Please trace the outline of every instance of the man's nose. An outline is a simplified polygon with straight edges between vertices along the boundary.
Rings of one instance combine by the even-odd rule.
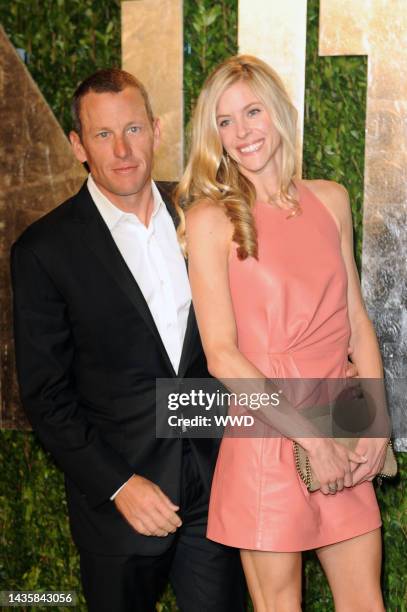
[[[127,141],[126,137],[122,136],[118,136],[115,138],[114,147],[114,152],[116,156],[120,158],[124,158],[127,157],[130,151],[129,143]]]

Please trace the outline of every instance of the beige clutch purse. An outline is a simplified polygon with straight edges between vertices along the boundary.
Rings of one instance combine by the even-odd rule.
[[[297,443],[293,441],[295,464],[299,475],[309,491],[312,492],[318,490],[320,486],[319,482],[315,478],[312,471],[309,458],[305,450]],[[397,473],[397,464],[391,441],[389,441],[387,448],[385,462],[381,472],[376,476],[379,478],[389,478],[394,477]],[[335,438],[337,442],[342,444],[351,450],[355,449],[358,442],[359,438]]]

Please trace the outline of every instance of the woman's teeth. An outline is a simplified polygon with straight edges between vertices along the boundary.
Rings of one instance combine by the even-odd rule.
[[[262,141],[260,141],[244,147],[243,147],[239,149],[242,153],[249,153],[257,151],[261,146],[262,145]]]

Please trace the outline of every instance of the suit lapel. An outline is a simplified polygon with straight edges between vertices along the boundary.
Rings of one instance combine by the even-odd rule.
[[[198,331],[195,315],[192,303],[191,303],[184,340],[178,373],[178,377],[182,378],[184,377],[190,361],[192,354],[194,346],[200,341]]]
[[[78,195],[77,210],[79,220],[84,223],[82,238],[86,247],[94,253],[108,272],[112,279],[127,296],[141,316],[153,335],[160,349],[166,364],[174,376],[175,372],[144,296],[115,243],[107,227],[93,202],[87,189],[82,188]]]
[[[188,367],[194,347],[200,340],[193,306],[191,302],[180,360],[178,374],[176,374],[155,323],[147,303],[138,285],[115,243],[108,229],[91,198],[85,183],[76,197],[75,215],[77,220],[83,224],[83,232],[82,237],[86,247],[94,253],[108,272],[112,279],[127,296],[136,308],[153,335],[160,349],[166,363],[173,375],[183,377]],[[168,200],[169,189],[174,185],[170,183],[163,184],[159,182],[158,186],[168,211],[176,228],[179,222],[177,214],[172,204]]]
[[[193,349],[197,342],[200,342],[199,334],[194,310],[192,302],[191,302],[184,339],[178,373],[179,378],[184,376],[189,364]],[[179,218],[175,209],[171,201],[171,194],[176,183],[161,183],[156,183],[167,209],[173,221],[176,229],[179,223]],[[188,263],[185,259],[185,264],[188,271]]]

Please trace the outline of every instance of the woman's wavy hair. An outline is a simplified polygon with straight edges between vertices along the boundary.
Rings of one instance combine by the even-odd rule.
[[[197,101],[193,116],[189,159],[184,173],[174,194],[174,202],[180,218],[178,236],[185,255],[187,249],[185,231],[185,222],[184,211],[199,200],[208,199],[221,205],[234,227],[233,239],[238,245],[237,252],[239,259],[258,256],[256,227],[253,220],[252,209],[256,197],[254,186],[239,170],[236,162],[227,155],[222,146],[216,119],[216,110],[219,99],[227,88],[239,81],[247,83],[269,111],[272,120],[281,137],[282,157],[280,184],[278,191],[278,199],[292,208],[291,217],[299,212],[299,203],[289,194],[289,189],[296,172],[296,134],[297,112],[290,100],[279,76],[263,61],[255,57],[247,55],[240,55],[229,58],[219,65],[207,78]]]

